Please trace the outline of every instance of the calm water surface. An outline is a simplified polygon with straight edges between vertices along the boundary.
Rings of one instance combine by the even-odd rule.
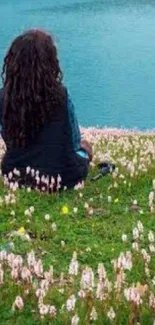
[[[0,0],[0,65],[2,65],[3,57],[11,41],[19,32],[34,27],[40,27],[46,29],[54,34],[60,52],[61,64],[64,71],[65,79],[67,85],[73,98],[76,108],[80,123],[85,126],[93,125],[123,127],[131,128],[136,127],[143,129],[155,127],[155,0],[143,0],[43,0]]]

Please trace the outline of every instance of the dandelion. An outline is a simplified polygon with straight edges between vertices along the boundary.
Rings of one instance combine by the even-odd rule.
[[[45,218],[46,221],[49,221],[50,219],[50,215],[48,214],[46,214],[44,218]]]
[[[64,215],[68,215],[69,213],[69,208],[67,206],[63,206],[61,211],[62,211],[63,216]]]
[[[23,226],[21,227],[16,231],[20,234],[25,234],[25,229]]]
[[[74,206],[73,211],[75,214],[78,212],[78,208],[76,207],[75,208]]]
[[[125,242],[129,239],[128,238],[126,234],[123,234],[122,237],[122,241]]]

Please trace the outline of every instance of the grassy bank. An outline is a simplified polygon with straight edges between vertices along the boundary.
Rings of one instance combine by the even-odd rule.
[[[9,190],[1,183],[0,188],[0,248],[2,252],[0,256],[1,261],[0,274],[0,324],[12,325],[53,324],[61,325],[78,324],[82,325],[93,324],[116,324],[120,325],[131,324],[152,325],[155,318],[152,292],[155,292],[154,282],[155,268],[155,250],[153,233],[155,229],[154,194],[155,162],[155,135],[148,135],[132,133],[104,133],[86,132],[85,136],[93,142],[94,150],[94,159],[89,176],[83,188],[52,195],[23,190],[14,192],[11,197]],[[89,181],[90,177],[97,174],[96,163],[101,160],[109,160],[114,162],[117,168],[115,173],[93,183]],[[117,260],[121,252],[131,252]],[[106,275],[102,265],[98,268],[98,263],[103,263],[107,273]],[[14,304],[17,295],[23,298]],[[51,265],[54,269],[47,274]],[[27,255],[30,251],[29,259],[27,262]],[[51,310],[48,305],[54,306]],[[115,259],[115,264],[110,262]],[[32,251],[35,253],[35,261]],[[38,291],[39,287],[43,291]]]

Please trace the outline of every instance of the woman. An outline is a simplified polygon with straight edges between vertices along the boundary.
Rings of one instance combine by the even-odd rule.
[[[3,88],[0,92],[0,121],[2,128],[2,136],[6,145],[6,152],[2,162],[2,171],[3,175],[9,175],[9,178],[14,179],[18,176],[21,185],[28,185],[42,189],[54,190],[64,187],[71,188],[87,177],[89,161],[91,158],[91,146],[86,142],[82,144],[77,120],[76,119],[73,105],[67,91],[62,82],[63,78],[57,55],[57,51],[51,36],[44,32],[39,30],[31,30],[16,38],[13,42],[4,60],[2,77],[3,81]],[[13,171],[13,176],[9,173]]]

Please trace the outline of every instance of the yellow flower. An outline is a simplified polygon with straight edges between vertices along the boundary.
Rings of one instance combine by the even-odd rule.
[[[120,202],[119,201],[119,199],[117,198],[113,201],[116,203]]]
[[[69,214],[69,208],[67,206],[63,206],[62,209],[62,214],[67,215]]]
[[[25,228],[24,227],[20,227],[18,230],[18,233],[23,234],[25,234]]]

